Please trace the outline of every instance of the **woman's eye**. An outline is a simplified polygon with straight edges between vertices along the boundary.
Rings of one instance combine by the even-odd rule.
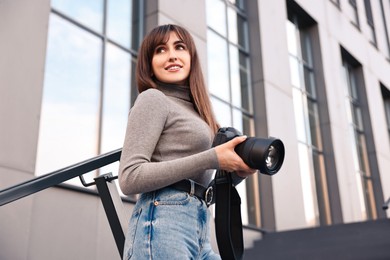
[[[186,47],[183,45],[177,45],[176,48],[178,50],[186,50]]]
[[[157,53],[161,53],[165,52],[165,47],[157,47],[155,51]]]

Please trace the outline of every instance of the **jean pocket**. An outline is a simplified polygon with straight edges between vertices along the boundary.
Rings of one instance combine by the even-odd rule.
[[[127,256],[126,260],[127,259],[128,260],[132,257],[133,253],[134,242],[137,230],[139,220],[142,212],[142,208],[138,208],[140,209],[134,211],[131,217],[128,230],[127,235],[128,236],[126,240],[125,248],[127,248],[127,254],[125,251],[125,253]]]
[[[175,190],[176,191],[172,191],[165,193],[163,193],[157,196],[156,196],[154,205],[183,205],[188,204],[190,200],[190,196],[187,192],[183,192]]]

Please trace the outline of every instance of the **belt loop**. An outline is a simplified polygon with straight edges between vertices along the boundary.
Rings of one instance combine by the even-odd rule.
[[[195,193],[195,185],[194,181],[190,179],[191,180],[189,180],[191,185],[190,196],[193,196]]]

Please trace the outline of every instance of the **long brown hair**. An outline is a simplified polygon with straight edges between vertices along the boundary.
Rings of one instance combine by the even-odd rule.
[[[218,125],[213,113],[208,91],[206,87],[197,52],[193,39],[189,32],[185,29],[177,25],[168,24],[154,28],[144,39],[140,47],[136,69],[136,79],[139,93],[140,93],[150,88],[156,88],[157,86],[152,76],[153,72],[152,67],[152,60],[155,52],[155,48],[162,43],[166,43],[169,39],[170,32],[175,32],[180,40],[182,40],[186,45],[190,54],[191,60],[191,68],[189,76],[187,80],[190,88],[191,97],[195,108],[201,117],[210,127],[215,134],[218,129]]]

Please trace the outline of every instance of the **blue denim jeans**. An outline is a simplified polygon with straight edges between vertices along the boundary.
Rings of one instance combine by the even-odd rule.
[[[124,253],[124,259],[167,259],[171,260],[178,259],[221,259],[219,255],[212,250],[209,238],[209,225],[210,213],[204,201],[192,196],[187,193],[170,188],[165,188],[157,191],[142,194],[134,207],[127,232]]]

